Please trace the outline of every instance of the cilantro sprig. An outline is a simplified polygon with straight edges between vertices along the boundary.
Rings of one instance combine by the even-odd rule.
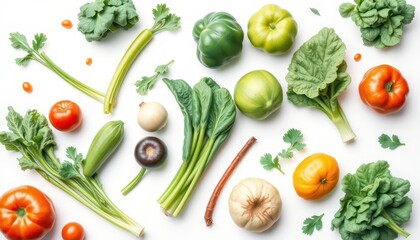
[[[322,229],[323,225],[322,219],[324,215],[324,213],[320,215],[314,215],[305,219],[303,223],[302,232],[307,235],[312,235],[315,230],[319,231],[320,230]]]
[[[270,153],[266,153],[260,158],[260,162],[264,169],[268,170],[275,169],[279,170],[283,175],[284,173],[281,167],[280,158],[286,158],[288,159],[293,158],[294,155],[293,150],[299,151],[303,150],[306,146],[303,142],[303,135],[300,130],[294,128],[290,128],[283,136],[283,141],[289,144],[289,147],[285,149],[282,149],[279,153],[274,156]]]
[[[156,83],[159,78],[160,77],[165,74],[169,71],[169,67],[175,62],[172,59],[169,63],[160,65],[155,68],[155,74],[151,76],[143,76],[142,79],[135,82],[136,90],[137,93],[143,96],[147,95],[148,91],[152,89]]]
[[[378,142],[379,142],[382,148],[388,148],[391,150],[393,150],[401,146],[403,146],[406,144],[401,142],[398,136],[394,134],[391,136],[390,136],[386,134],[381,134],[378,138]]]

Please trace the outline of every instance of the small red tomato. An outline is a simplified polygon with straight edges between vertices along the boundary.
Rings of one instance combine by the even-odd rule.
[[[22,87],[25,92],[30,93],[34,90],[33,89],[32,85],[28,82],[23,82]]]
[[[87,58],[85,62],[86,62],[86,65],[91,65],[93,61],[92,58]]]
[[[61,24],[64,28],[68,28],[66,29],[72,28],[73,24],[72,24],[71,20],[65,19],[67,20],[63,20]]]
[[[63,240],[83,240],[85,236],[85,232],[83,226],[80,224],[76,222],[69,222],[62,228],[62,232],[61,232]]]
[[[67,132],[72,131],[79,127],[82,121],[82,113],[80,107],[75,103],[71,101],[67,100],[63,100],[54,104],[51,108],[49,114],[49,118],[50,122],[57,130]]]

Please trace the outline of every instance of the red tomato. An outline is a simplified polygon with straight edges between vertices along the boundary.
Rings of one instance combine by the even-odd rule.
[[[85,232],[84,229],[81,224],[80,224],[76,222],[69,222],[63,227],[62,232],[62,236],[63,240],[83,240],[85,236]]]
[[[38,240],[43,238],[54,226],[56,217],[55,210],[52,202],[47,195],[40,190],[32,186],[24,185],[9,190],[0,197],[0,232],[2,232],[7,239],[22,240]]]
[[[51,123],[57,130],[66,132],[76,130],[74,129],[78,128],[82,121],[82,113],[80,107],[75,103],[71,101],[67,100],[63,100],[54,104],[51,108],[49,114],[49,119]]]

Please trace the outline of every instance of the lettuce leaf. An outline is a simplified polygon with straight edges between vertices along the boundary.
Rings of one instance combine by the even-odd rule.
[[[357,170],[355,174],[347,174],[342,180],[342,189],[345,195],[340,201],[340,208],[336,213],[332,222],[331,230],[338,229],[343,240],[359,239],[370,240],[391,240],[396,238],[400,235],[407,237],[410,235],[400,226],[409,221],[411,214],[413,201],[406,195],[410,189],[410,182],[404,179],[393,177],[390,172],[388,162],[381,160],[379,161],[361,165]]]

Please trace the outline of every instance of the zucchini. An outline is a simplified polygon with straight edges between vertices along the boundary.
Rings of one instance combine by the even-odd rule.
[[[83,173],[86,177],[90,177],[95,174],[102,165],[117,148],[123,140],[124,134],[124,123],[120,120],[115,121],[110,121],[103,126],[97,133],[94,138],[89,148],[86,158],[83,163]]]

